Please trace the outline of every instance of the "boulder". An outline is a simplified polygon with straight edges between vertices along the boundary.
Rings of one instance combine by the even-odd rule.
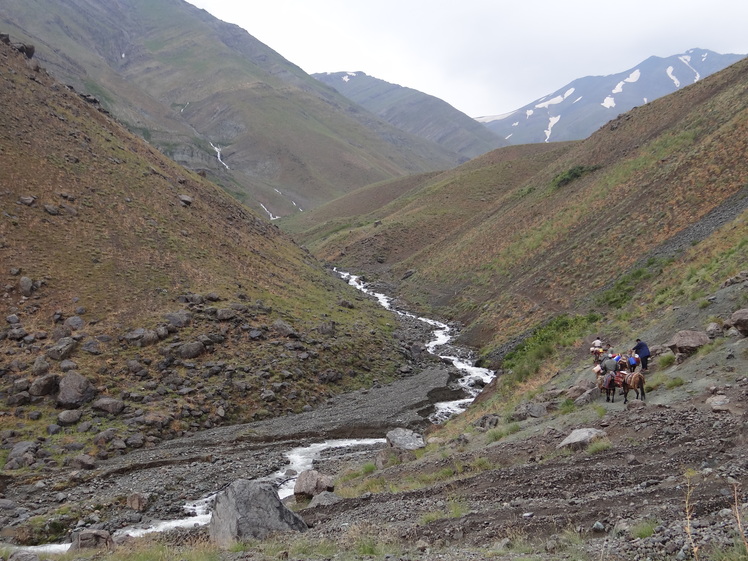
[[[40,355],[41,356],[37,356],[32,367],[31,371],[32,375],[37,376],[41,376],[47,373],[50,368],[50,364],[46,361],[44,356]]]
[[[543,403],[529,402],[523,402],[517,406],[511,416],[512,421],[521,421],[527,419],[528,417],[539,418],[546,415],[548,411],[547,404]]]
[[[414,450],[426,447],[423,436],[411,430],[403,428],[397,428],[390,431],[386,434],[386,438],[387,444],[391,447],[406,450]]]
[[[147,509],[149,501],[150,495],[146,493],[131,493],[127,498],[127,507],[138,512],[143,512]]]
[[[736,311],[732,315],[729,322],[731,326],[737,329],[743,337],[748,337],[748,308],[744,308]]]
[[[179,328],[183,328],[188,326],[191,322],[192,316],[188,311],[184,310],[179,311],[165,314],[164,318],[168,321],[170,325]]]
[[[72,458],[70,461],[70,465],[77,469],[83,469],[90,470],[95,469],[96,465],[95,459],[91,456],[86,454],[82,454]]]
[[[701,347],[709,343],[710,339],[706,332],[689,330],[684,330],[676,333],[672,340],[667,345],[671,350],[675,354],[681,353],[687,355],[692,355]]]
[[[177,352],[178,356],[183,359],[191,359],[196,358],[206,352],[205,346],[202,342],[198,341],[193,341],[182,344],[178,347]]]
[[[76,409],[80,407],[84,404],[93,400],[96,394],[96,390],[89,380],[76,371],[68,371],[61,379],[59,383],[59,392],[57,396],[56,403],[58,407],[68,409]]]
[[[43,396],[53,394],[58,391],[60,378],[58,374],[46,374],[35,379],[29,388],[29,394],[33,396]]]
[[[334,491],[334,482],[331,476],[324,475],[315,470],[307,470],[299,474],[294,486],[294,497],[311,498],[320,493],[326,491]]]
[[[78,409],[72,409],[70,410],[66,410],[59,413],[57,419],[59,425],[64,426],[68,426],[72,425],[76,423],[81,419],[82,415],[82,411]]]
[[[580,407],[588,404],[593,402],[600,395],[600,391],[597,387],[590,389],[574,400],[575,406]]]
[[[33,289],[33,281],[29,277],[23,276],[19,281],[19,289],[22,295],[22,296],[29,297],[31,296]]]
[[[335,504],[343,500],[341,497],[332,492],[327,491],[323,491],[313,497],[308,506],[308,508],[312,508],[318,506],[327,506]]]
[[[209,534],[212,541],[220,547],[227,548],[237,542],[253,539],[264,539],[274,533],[294,531],[302,532],[307,530],[307,525],[301,518],[286,507],[280,500],[277,493],[270,484],[241,479],[235,481],[217,495],[209,527]]]
[[[83,549],[96,549],[105,548],[111,550],[114,548],[114,543],[109,532],[105,530],[90,529],[86,529],[74,535],[69,550],[73,551]]]
[[[580,450],[584,449],[596,440],[606,437],[607,433],[601,430],[593,428],[580,428],[573,431],[560,443],[556,447],[557,449],[568,448],[572,450]]]
[[[85,326],[85,321],[79,316],[71,316],[64,321],[63,325],[72,331],[76,331],[81,329]]]
[[[50,358],[54,360],[60,361],[68,358],[75,348],[77,344],[76,340],[70,337],[63,337],[57,341],[54,345],[47,350],[46,355]]]
[[[115,398],[107,397],[103,397],[98,399],[92,404],[92,408],[107,412],[107,413],[115,415],[120,413],[124,410],[125,406],[123,401]]]
[[[706,332],[710,339],[714,339],[723,335],[723,330],[721,324],[714,322],[712,322],[707,325]]]

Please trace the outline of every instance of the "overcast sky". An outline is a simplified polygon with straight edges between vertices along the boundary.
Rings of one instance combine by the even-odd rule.
[[[628,70],[651,55],[666,57],[698,47],[724,53],[748,54],[748,0],[628,0],[622,3],[594,0],[311,0],[187,0],[218,18],[238,25],[308,73],[347,71],[358,71],[441,98],[472,117],[507,113],[558,89],[579,77],[612,74]]]

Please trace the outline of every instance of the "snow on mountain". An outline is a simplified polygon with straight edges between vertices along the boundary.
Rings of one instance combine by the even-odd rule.
[[[572,140],[585,138],[609,121],[636,106],[641,105],[691,84],[738,61],[746,55],[720,54],[705,49],[691,49],[685,53],[664,58],[652,56],[635,67],[620,73],[606,76],[591,76],[578,79],[554,92],[512,112],[499,115],[480,117],[476,119],[490,130],[511,144]]]

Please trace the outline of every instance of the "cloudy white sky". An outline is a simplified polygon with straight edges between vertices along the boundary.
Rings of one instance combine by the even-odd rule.
[[[705,48],[721,53],[748,54],[748,0],[628,0],[624,2],[607,2],[596,0],[281,0],[187,0],[218,18],[238,25],[308,73],[347,71],[362,71],[375,77],[436,96],[473,117],[509,112],[558,89],[577,78],[626,71],[651,55],[663,57],[682,53],[691,48]]]

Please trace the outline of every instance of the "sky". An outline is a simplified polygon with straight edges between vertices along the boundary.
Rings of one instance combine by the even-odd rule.
[[[652,55],[663,57],[680,54],[694,47],[722,53],[748,54],[748,0],[628,0],[622,3],[593,0],[187,0],[222,20],[234,23],[308,73],[356,71],[438,97],[472,117],[503,114],[519,108],[585,76],[613,74],[626,71]]]

